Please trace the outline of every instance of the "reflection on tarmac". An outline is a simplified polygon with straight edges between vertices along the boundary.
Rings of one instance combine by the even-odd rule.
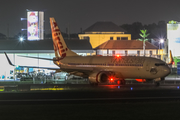
[[[126,101],[124,102],[131,101],[136,101],[136,102],[148,100],[158,100],[162,101],[169,100],[180,100],[180,94],[179,85],[166,85],[158,86],[158,87],[152,84],[149,85],[145,84],[139,84],[117,85],[107,85],[91,86],[88,84],[34,84],[26,84],[20,85],[1,85],[0,88],[0,105],[3,102],[9,102],[7,103],[14,101],[19,101],[21,104],[21,101],[28,102],[26,101],[32,102],[37,101],[39,105],[39,102],[45,102],[55,103],[53,102],[59,103],[59,101],[70,102],[70,103],[74,101],[79,102],[81,103],[82,101],[95,102],[100,101],[98,102],[116,101],[116,102],[121,101]]]
[[[136,91],[155,90],[178,90],[180,89],[179,87],[180,85],[165,85],[157,86],[154,84],[146,85],[148,84],[136,84],[118,85],[104,85],[92,86],[88,84],[48,84],[20,84],[18,85],[1,85],[0,88],[0,92],[23,92],[28,91],[26,92],[35,91]]]
[[[157,84],[153,81],[146,83],[140,83],[135,80],[126,80],[126,85],[118,85],[114,83],[104,84],[100,84],[97,86],[91,86],[87,80],[85,79],[76,79],[74,80],[48,80],[50,81],[44,80],[38,80],[34,81],[32,80],[28,81],[12,80],[0,80],[0,92],[8,92],[35,91],[83,91],[81,90],[90,91],[127,91],[146,90],[168,90],[172,89],[175,90],[179,89],[180,84],[180,80],[178,79],[175,80],[173,79],[166,80],[161,82],[159,87],[155,85]]]

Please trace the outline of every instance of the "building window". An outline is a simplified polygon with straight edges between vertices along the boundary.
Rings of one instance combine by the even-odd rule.
[[[128,37],[121,37],[121,40],[128,40]]]
[[[110,40],[113,40],[113,37],[110,37]]]
[[[128,51],[125,51],[125,56],[129,55],[128,54]]]
[[[149,51],[150,56],[152,56],[152,51]]]
[[[137,56],[140,56],[140,51],[137,51]]]
[[[112,51],[112,56],[115,56],[115,51]]]
[[[117,37],[117,40],[120,40],[120,37]]]

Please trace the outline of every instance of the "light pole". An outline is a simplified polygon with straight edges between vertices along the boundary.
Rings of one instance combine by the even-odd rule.
[[[159,56],[160,54],[160,47],[161,43],[164,43],[164,39],[160,39],[159,42]],[[161,48],[162,48],[162,47],[161,46]]]

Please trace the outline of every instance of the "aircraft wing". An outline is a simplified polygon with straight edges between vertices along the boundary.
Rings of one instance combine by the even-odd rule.
[[[58,59],[45,58],[34,57],[30,56],[25,56],[17,55],[20,57],[32,58],[37,59],[47,60],[54,61],[58,61]]]
[[[45,67],[31,66],[19,66],[20,67],[34,68],[46,69],[53,70],[60,70],[60,68],[57,68]],[[5,52],[4,52],[9,64],[12,66],[17,66],[17,65],[12,64],[11,60],[9,58]],[[43,57],[42,59],[44,59]],[[51,60],[53,60],[52,58]],[[49,59],[48,58],[48,60],[49,60]]]

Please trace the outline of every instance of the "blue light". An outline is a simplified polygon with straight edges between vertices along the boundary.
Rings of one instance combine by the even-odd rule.
[[[177,89],[179,89],[179,86],[177,86]]]
[[[131,87],[131,90],[133,90],[133,87]]]
[[[28,19],[26,18],[21,18],[21,21],[26,20]]]
[[[21,29],[21,31],[28,30],[26,29]]]
[[[118,89],[120,89],[120,86],[118,86]]]

